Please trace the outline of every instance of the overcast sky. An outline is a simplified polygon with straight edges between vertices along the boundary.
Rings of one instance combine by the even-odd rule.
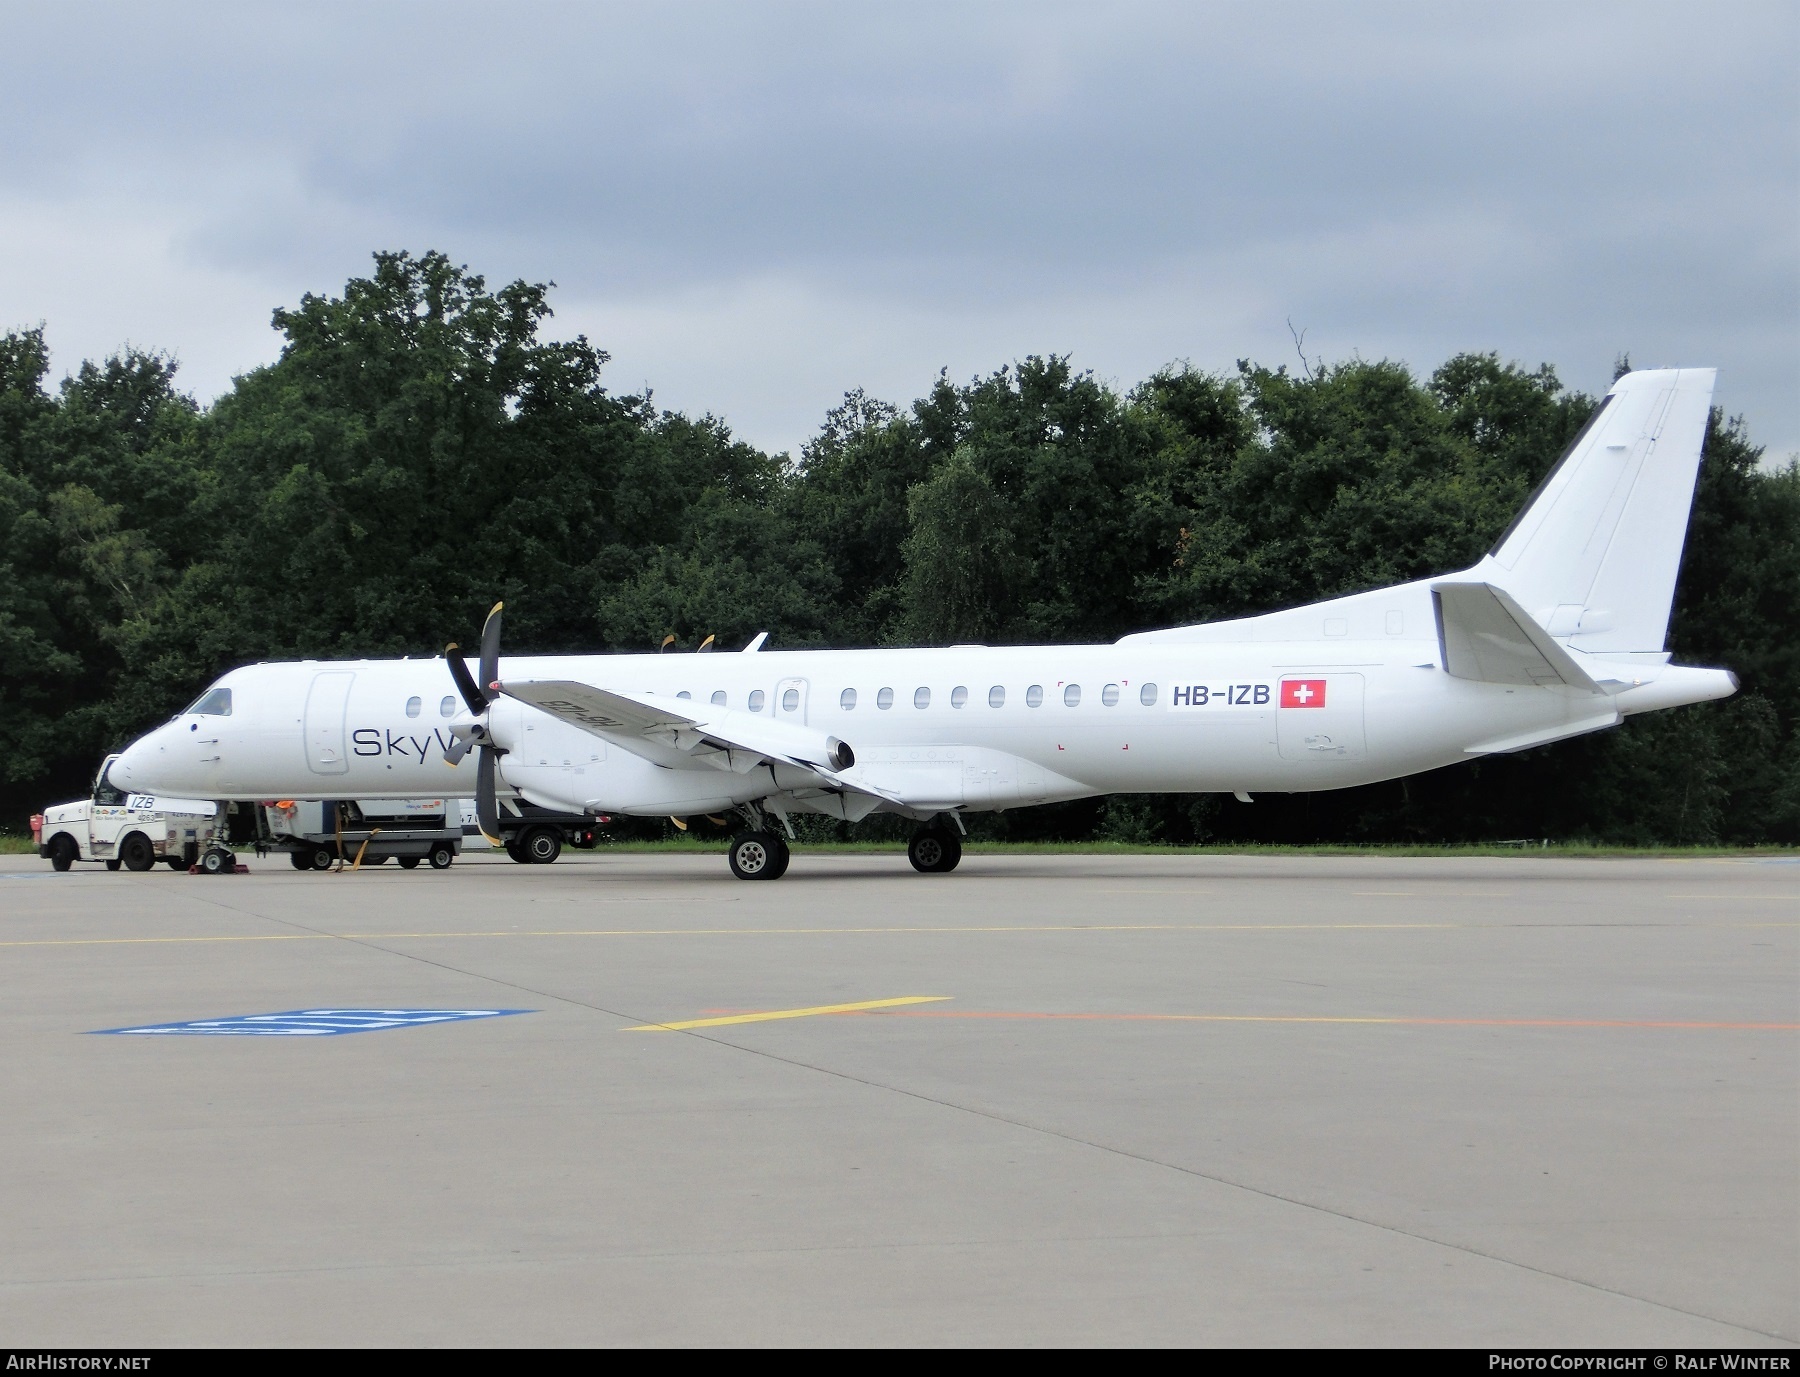
[[[943,367],[959,380],[1030,353],[1058,352],[1124,386],[1179,358],[1208,369],[1294,360],[1290,319],[1313,355],[1399,358],[1424,373],[1456,351],[1488,348],[1597,392],[1623,350],[1638,364],[1717,364],[1720,402],[1777,455],[1800,451],[1800,4],[1717,1],[1701,4],[977,4],[105,5],[0,2],[0,329],[45,322],[59,373],[128,342],[176,354],[185,386],[206,402],[280,349],[269,312],[308,291],[337,293],[378,248],[441,249],[490,279],[555,280],[553,334],[584,333],[613,356],[608,384],[692,413],[711,411],[759,446],[795,450],[850,387],[905,404]]]

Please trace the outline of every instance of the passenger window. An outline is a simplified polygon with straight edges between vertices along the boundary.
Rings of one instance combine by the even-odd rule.
[[[1065,705],[1072,708],[1078,706],[1081,700],[1081,690],[1079,685],[1071,683],[1066,686],[1064,694]]]
[[[883,687],[877,693],[877,707],[881,710],[886,710],[891,708],[894,698],[892,687]]]
[[[405,706],[405,715],[410,718],[416,718],[420,715],[422,708],[422,699],[418,696],[413,696],[408,699]]]
[[[1033,684],[1027,689],[1026,698],[1027,706],[1034,708],[1040,706],[1043,700],[1043,689],[1041,685]]]
[[[230,688],[212,688],[186,709],[186,714],[199,715],[232,715],[232,697]]]
[[[676,694],[677,699],[684,700],[691,700],[692,696],[691,692],[683,689]]]
[[[857,694],[855,688],[845,688],[840,696],[840,706],[842,710],[849,711],[855,708],[857,700]]]
[[[797,688],[790,687],[784,691],[781,702],[783,712],[793,712],[797,710],[799,705],[799,694]]]
[[[996,686],[991,687],[988,696],[988,701],[991,708],[1000,708],[1004,706],[1006,694],[1003,686]]]
[[[915,709],[928,709],[931,698],[931,693],[929,687],[920,687],[915,691],[914,698]]]
[[[455,713],[456,707],[456,699],[452,696],[447,695],[440,700],[439,710],[440,716],[446,718],[452,717]]]
[[[1148,682],[1140,687],[1140,702],[1145,706],[1152,706],[1157,702],[1157,684]]]
[[[749,711],[753,713],[760,713],[764,707],[765,695],[762,690],[758,689],[752,691],[749,696],[748,705]]]
[[[721,706],[725,706],[727,702],[727,693],[723,690],[713,691],[710,701],[714,705]]]
[[[958,686],[952,689],[951,700],[951,707],[959,709],[967,703],[968,691],[965,686]]]
[[[1120,692],[1118,684],[1108,684],[1103,687],[1102,698],[1103,705],[1109,707],[1114,706],[1119,702]]]

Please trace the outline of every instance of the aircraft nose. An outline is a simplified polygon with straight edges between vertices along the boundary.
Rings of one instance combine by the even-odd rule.
[[[128,790],[141,791],[139,777],[142,760],[141,748],[146,738],[140,738],[125,748],[111,768],[108,778],[116,786]]]
[[[136,792],[157,792],[157,766],[160,761],[166,768],[169,763],[164,748],[171,727],[165,726],[146,734],[130,744],[122,751],[109,772],[108,780],[117,787]]]

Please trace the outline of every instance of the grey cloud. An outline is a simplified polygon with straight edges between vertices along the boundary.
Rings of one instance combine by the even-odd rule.
[[[376,246],[442,247],[491,275],[551,277],[604,324],[606,303],[641,311],[773,280],[873,322],[885,308],[1037,321],[1047,299],[1103,314],[1147,290],[1235,293],[1314,324],[1319,344],[1411,355],[1489,345],[1584,367],[1643,338],[1717,346],[1776,443],[1799,442],[1800,283],[1791,244],[1800,185],[1799,16],[1786,5],[1140,5],[855,7],[827,5],[26,8],[9,11],[0,80],[15,143],[0,159],[0,196],[79,197],[100,184],[178,215],[178,251],[194,265],[329,291]],[[1146,329],[1146,345],[1227,358],[1256,351],[1251,340],[1181,339],[1174,315]],[[1085,320],[1031,348],[1123,335],[1131,322]],[[725,373],[711,405],[731,416],[741,388]]]

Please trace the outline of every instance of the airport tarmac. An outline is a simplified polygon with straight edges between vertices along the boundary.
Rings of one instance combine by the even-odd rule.
[[[0,1331],[11,1345],[1036,1344],[1739,1346],[1800,1341],[1800,864],[1752,858],[1717,861],[969,855],[953,876],[916,876],[897,855],[798,855],[782,882],[736,882],[722,857],[598,852],[535,868],[477,853],[450,869],[301,875],[277,856],[234,878],[52,870],[34,857],[0,857]],[[531,1011],[334,1036],[89,1035],[101,1029],[310,1009]]]

